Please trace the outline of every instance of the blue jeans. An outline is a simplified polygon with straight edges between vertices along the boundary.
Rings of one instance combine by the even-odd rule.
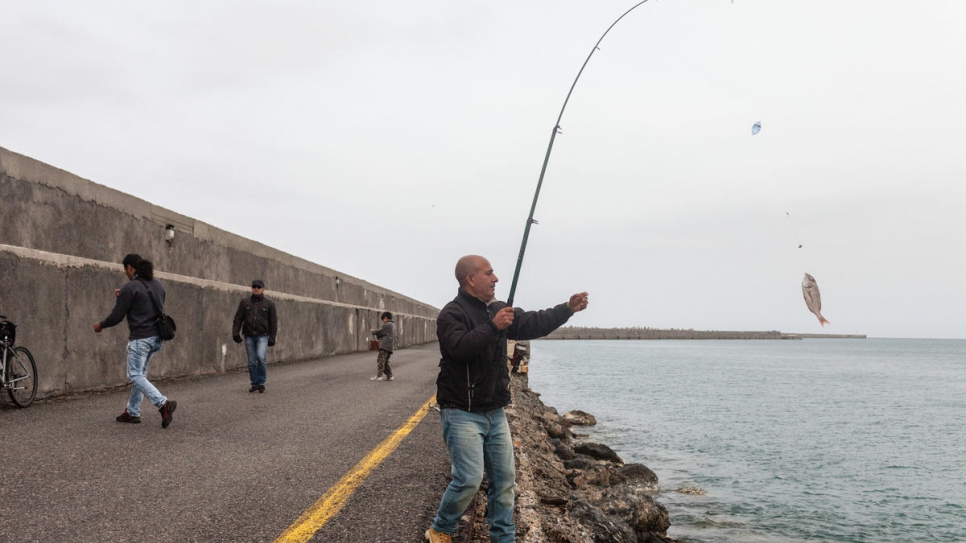
[[[253,386],[258,385],[264,385],[266,381],[267,371],[267,351],[269,336],[263,336],[253,337],[245,336],[245,343],[248,359],[248,365],[251,383]]]
[[[127,407],[128,415],[140,417],[140,407],[144,397],[157,407],[162,407],[167,400],[147,378],[148,364],[155,354],[160,350],[162,343],[160,336],[155,336],[150,338],[130,340],[127,345],[127,378],[133,384]]]
[[[452,535],[456,528],[457,522],[478,490],[485,472],[488,483],[487,501],[490,541],[494,543],[513,543],[515,534],[515,527],[513,521],[515,470],[512,441],[508,423],[503,409],[473,413],[454,408],[442,408],[441,413],[444,439],[448,448],[452,465],[452,479],[444,493],[432,526],[437,531]]]

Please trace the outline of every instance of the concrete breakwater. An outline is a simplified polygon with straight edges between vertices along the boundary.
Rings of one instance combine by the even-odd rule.
[[[556,410],[543,404],[538,393],[529,389],[526,374],[512,374],[511,385],[514,403],[506,409],[514,441],[517,481],[517,500],[514,517],[517,528],[516,542],[526,543],[675,543],[667,534],[670,523],[666,508],[651,498],[658,488],[658,479],[652,470],[640,464],[626,464],[607,445],[584,441],[572,430],[573,418],[559,415]],[[454,540],[463,543],[485,543],[489,541],[485,520],[486,492],[482,489],[476,500],[476,508],[465,515]]]
[[[156,275],[164,282],[168,297],[166,310],[178,323],[178,337],[167,343],[151,367],[151,378],[164,378],[222,372],[248,365],[244,350],[230,341],[232,318],[240,298],[249,295],[252,278],[266,280],[266,294],[276,301],[280,318],[278,343],[271,353],[271,362],[307,360],[368,349],[368,331],[378,323],[381,311],[394,312],[400,348],[435,341],[435,319],[438,309],[376,285],[271,248],[7,150],[0,147],[0,193],[4,197],[0,217],[0,313],[18,324],[17,342],[32,350],[38,365],[38,398],[125,384],[126,323],[96,335],[91,326],[109,313],[114,303],[114,291],[126,281],[120,263],[126,253],[137,253],[154,262]]]
[[[675,339],[686,340],[708,339],[761,340],[792,340],[818,338],[856,339],[866,339],[865,334],[807,334],[785,333],[778,331],[710,331],[687,329],[660,329],[641,327],[625,328],[562,327],[543,339],[570,340],[602,339],[607,340],[625,339],[646,340]]]

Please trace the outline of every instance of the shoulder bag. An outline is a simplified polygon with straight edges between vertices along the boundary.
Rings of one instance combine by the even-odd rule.
[[[166,341],[175,338],[176,325],[172,317],[165,314],[157,299],[144,280],[139,278],[146,290],[156,310],[159,314],[155,321],[158,328],[160,337]]]

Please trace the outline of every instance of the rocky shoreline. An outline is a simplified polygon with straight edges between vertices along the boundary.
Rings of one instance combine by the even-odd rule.
[[[606,445],[583,440],[571,428],[576,425],[593,423],[586,413],[574,412],[561,416],[554,408],[544,405],[537,393],[528,388],[526,373],[512,374],[511,385],[514,403],[506,409],[514,440],[517,477],[517,499],[514,516],[517,529],[516,542],[522,543],[678,543],[666,535],[670,522],[666,508],[651,497],[658,491],[658,477],[648,468],[640,464],[626,464]],[[483,488],[464,518],[453,540],[462,543],[485,543],[489,541],[485,519],[486,497]]]

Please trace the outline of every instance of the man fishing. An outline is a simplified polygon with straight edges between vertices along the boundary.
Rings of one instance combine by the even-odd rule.
[[[440,370],[437,380],[437,401],[440,408],[444,439],[451,458],[453,479],[446,488],[431,528],[424,533],[429,543],[450,543],[458,521],[479,488],[485,471],[488,483],[487,499],[490,540],[494,543],[513,543],[515,531],[513,520],[515,473],[512,439],[503,408],[511,402],[509,370],[506,361],[507,339],[524,340],[545,336],[569,320],[570,316],[588,307],[587,292],[575,294],[566,302],[545,310],[528,312],[495,300],[495,287],[498,279],[486,258],[469,254],[458,261],[455,273],[459,286],[457,297],[444,307],[437,319],[437,333],[441,353]]]

